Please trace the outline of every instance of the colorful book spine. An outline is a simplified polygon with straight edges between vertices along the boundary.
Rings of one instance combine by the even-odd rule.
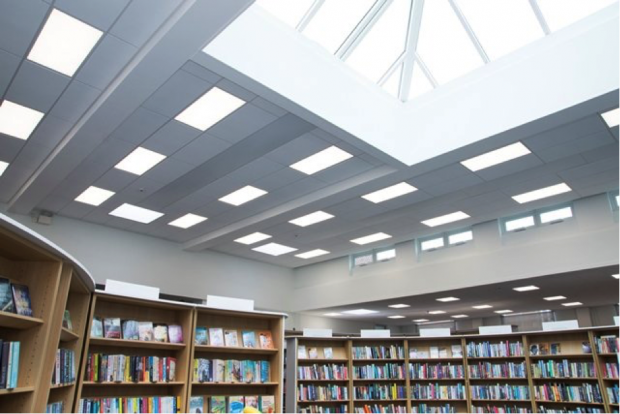
[[[17,388],[19,377],[20,353],[20,342],[8,341],[0,341],[0,389],[12,389]]]
[[[270,382],[271,376],[271,366],[269,361],[240,360],[225,360],[196,358],[194,361],[193,372],[193,381],[201,383],[217,382],[222,383],[263,383]]]
[[[521,342],[514,342],[504,341],[497,343],[493,343],[486,341],[485,342],[475,343],[472,342],[467,344],[467,355],[470,357],[489,358],[498,357],[503,357],[524,356],[524,351],[523,346]]]
[[[56,352],[56,358],[52,378],[52,385],[65,385],[74,383],[76,379],[75,354],[74,351],[65,349],[58,349]]]
[[[330,364],[332,365],[319,365],[315,364],[310,366],[298,366],[298,380],[346,380],[349,378],[348,367],[344,365]]]
[[[352,348],[353,358],[356,359],[405,359],[404,347],[392,345],[393,346],[358,346]]]
[[[425,384],[427,385],[417,384],[411,387],[411,398],[415,400],[464,400],[466,397],[465,388],[464,384],[450,385],[431,384]]]
[[[46,413],[63,413],[64,411],[64,403],[62,402],[53,402],[55,403],[51,403],[47,404],[46,409]]]
[[[157,396],[153,397],[127,397],[89,398],[81,399],[78,408],[78,413],[179,413],[181,408],[181,397],[163,396]]]
[[[353,371],[354,379],[405,379],[406,375],[405,369],[402,364],[370,364],[372,365],[360,366],[354,366]]]
[[[619,347],[619,338],[613,335],[608,336],[603,336],[595,338],[595,342],[596,348],[598,353],[618,353]]]
[[[619,377],[619,373],[618,364],[617,362],[614,362],[610,363],[606,363],[602,364],[603,370],[603,374],[604,378],[611,379],[618,379]]]
[[[406,391],[406,387],[395,384],[370,384],[368,385],[355,386],[353,389],[354,398],[357,400],[394,400],[405,399],[407,398]]]
[[[593,362],[574,362],[564,359],[565,360],[557,361],[551,360],[545,361],[541,360],[534,364],[531,364],[531,371],[534,378],[593,378],[597,376],[596,367]]]
[[[354,413],[407,413],[407,409],[406,406],[397,405],[391,404],[387,405],[375,404],[365,404],[362,406],[356,406],[354,409]]]
[[[608,399],[610,404],[619,404],[619,388],[618,384],[616,384],[612,387],[607,387],[607,391]]]
[[[87,364],[84,381],[101,383],[105,382],[128,383],[140,383],[147,382],[151,383],[162,382],[170,382],[175,381],[177,359],[172,357],[145,356],[115,355],[111,355],[95,353],[90,353],[86,362]]]
[[[482,405],[480,406],[476,405],[472,405],[471,410],[472,413],[532,413],[532,409],[522,407],[505,405],[501,406],[493,405]]]
[[[529,386],[502,384],[497,384],[495,385],[474,385],[470,387],[472,399],[483,400],[505,400],[509,401],[516,400],[530,400]]]
[[[297,408],[299,413],[311,414],[315,414],[347,413],[348,411],[348,406],[343,404],[337,404],[332,406],[314,405],[309,405]]]
[[[299,401],[330,401],[349,400],[348,389],[346,386],[332,385],[320,385],[322,386],[299,384],[298,389]]]
[[[437,406],[431,406],[421,403],[423,404],[412,405],[412,413],[456,413],[457,411],[456,407],[449,404],[445,404]]]
[[[538,385],[534,387],[536,400],[541,401],[566,402],[602,403],[603,399],[598,384],[594,384],[585,383],[581,385],[573,385],[558,383],[548,384]]]
[[[513,378],[526,378],[526,366],[525,362],[517,363],[500,363],[480,362],[477,364],[469,364],[469,373],[471,378],[480,379],[490,379]]]
[[[464,379],[464,369],[462,365],[441,364],[441,363],[436,364],[420,363],[410,363],[409,366],[410,378],[415,379]]]

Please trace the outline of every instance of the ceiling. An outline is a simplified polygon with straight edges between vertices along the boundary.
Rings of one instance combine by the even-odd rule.
[[[251,4],[249,0],[228,0],[213,7],[211,2],[130,0],[90,1],[56,0],[52,6],[105,32],[76,74],[71,78],[25,59],[52,7],[46,0],[6,1],[0,4],[0,97],[45,113],[45,117],[26,142],[0,133],[0,160],[10,164],[0,179],[0,200],[12,211],[24,214],[43,210],[59,215],[170,240],[191,251],[212,250],[289,267],[302,266],[385,245],[380,242],[359,248],[349,240],[379,231],[391,234],[390,244],[449,229],[450,225],[429,229],[420,221],[460,210],[472,217],[455,225],[461,227],[618,188],[618,127],[608,128],[599,113],[618,107],[617,90],[514,129],[410,167],[393,159],[338,128],[313,121],[316,117],[282,97],[277,106],[260,85],[209,57],[200,50]],[[203,132],[176,121],[175,116],[214,85],[247,102],[241,108]],[[474,173],[462,166],[459,161],[521,140],[533,154]],[[354,157],[310,177],[288,166],[334,144]],[[140,177],[113,167],[138,146],[160,153],[168,158]],[[272,235],[271,241],[299,249],[295,253],[274,257],[251,250],[233,240],[257,231]],[[510,196],[565,181],[574,190],[569,193],[521,206]],[[111,216],[110,212],[125,202],[164,213],[163,217],[147,225]],[[419,191],[377,205],[365,200],[360,196],[405,180]],[[236,208],[217,200],[221,197],[249,184],[267,191],[267,195]],[[116,192],[114,196],[96,208],[73,200],[91,185]],[[332,220],[302,228],[287,222],[320,209],[336,216]],[[209,219],[185,231],[167,224],[190,212]],[[331,253],[307,261],[293,255],[315,249],[325,249]]]
[[[318,309],[307,313],[317,315],[324,315],[328,313],[340,313],[347,310],[364,309],[377,311],[378,313],[361,316],[338,316],[337,319],[346,319],[380,324],[401,325],[411,325],[414,319],[427,319],[431,322],[462,319],[452,319],[451,315],[465,314],[471,319],[497,317],[496,310],[512,310],[515,314],[525,312],[534,312],[542,310],[563,310],[581,307],[612,305],[618,305],[618,280],[610,276],[618,273],[618,266],[609,266],[566,273],[542,276],[521,281],[515,281],[441,292],[416,296],[404,297],[387,300],[353,304],[341,307]],[[540,289],[526,292],[517,292],[512,288],[533,285]],[[455,297],[461,300],[450,302],[438,302],[437,298]],[[561,296],[565,296],[566,300],[544,301],[544,297]],[[561,303],[582,302],[583,306],[573,307],[565,307]],[[387,307],[394,304],[409,304],[409,308],[395,309]],[[445,314],[429,315],[428,311],[443,310]],[[491,305],[490,309],[473,309],[472,306]],[[388,319],[394,315],[403,315],[405,319]]]

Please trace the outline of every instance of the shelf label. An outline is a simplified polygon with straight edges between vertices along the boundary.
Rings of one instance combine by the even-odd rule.
[[[614,316],[614,322],[616,326],[619,326],[620,324],[620,317],[616,316]]]
[[[579,325],[578,320],[565,320],[567,321],[547,322],[542,322],[543,331],[566,330],[574,329],[578,329]]]
[[[420,337],[438,337],[451,336],[451,333],[450,328],[431,328],[429,329],[421,329],[419,330],[420,334]]]
[[[332,336],[332,329],[318,329],[304,328],[303,331],[303,336],[306,337],[314,337],[327,338],[331,338]]]
[[[390,338],[391,336],[391,331],[387,329],[362,329],[361,331],[360,329],[360,334],[361,338]]]
[[[117,280],[107,279],[105,285],[105,292],[108,293],[121,296],[153,300],[159,300],[160,289],[154,287],[118,281]]]
[[[512,333],[512,326],[510,325],[496,325],[492,326],[480,326],[479,329],[479,334],[497,334]]]
[[[221,296],[207,295],[206,306],[212,308],[241,311],[254,311],[254,300],[226,297]]]

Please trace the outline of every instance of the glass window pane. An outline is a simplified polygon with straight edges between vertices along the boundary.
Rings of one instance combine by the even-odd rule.
[[[573,216],[572,210],[571,206],[555,210],[546,212],[540,214],[541,223],[545,224],[556,221],[560,221],[569,218]]]
[[[384,261],[392,259],[396,257],[396,250],[394,249],[391,249],[382,251],[376,253],[376,257],[377,261]]]
[[[433,86],[425,75],[420,68],[416,61],[413,68],[412,76],[408,99],[412,99],[422,95],[432,90],[433,90]]]
[[[366,254],[354,257],[354,266],[358,267],[363,266],[374,263],[373,262],[373,257],[372,253],[368,253],[370,254]]]
[[[505,224],[506,231],[512,231],[527,228],[535,225],[534,218],[533,216],[528,216],[522,218],[506,221]]]
[[[465,243],[465,242],[473,240],[473,232],[471,231],[466,231],[460,233],[454,234],[449,236],[449,244],[453,245],[454,244]]]
[[[398,97],[399,93],[399,89],[402,69],[402,63],[398,68],[383,85],[383,89],[395,97]]]
[[[491,60],[496,59],[543,37],[544,33],[538,21],[528,0],[513,0],[509,1],[487,0],[458,0],[459,7],[475,33],[483,48]]]
[[[429,240],[423,241],[422,241],[420,245],[421,246],[421,250],[424,251],[440,248],[444,246],[444,241],[443,237],[439,238]]]
[[[539,6],[551,30],[556,31],[588,16],[612,4],[618,4],[618,0],[538,0]]]
[[[368,11],[370,7],[374,4],[375,0],[326,0],[316,14],[305,28],[303,32],[308,38],[315,41],[325,48],[330,53],[334,54],[355,27]]]
[[[257,0],[256,4],[263,8],[276,17],[293,28],[297,26],[297,25],[313,3],[315,0]]]
[[[347,59],[346,63],[353,69],[373,82],[377,82],[390,66],[403,52],[405,47],[411,0],[394,0],[374,25]]]
[[[417,49],[418,53],[428,68],[430,72],[439,84],[443,84],[475,69],[481,66],[483,62],[461,23],[447,0],[433,0],[425,2],[423,12]]]

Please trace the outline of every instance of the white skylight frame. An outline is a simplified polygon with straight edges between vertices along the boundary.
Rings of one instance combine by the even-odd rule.
[[[363,309],[357,309],[344,311],[342,312],[343,314],[359,316],[363,316],[368,315],[380,313],[378,311],[365,309],[361,308]]]
[[[452,213],[451,213],[440,216],[422,221],[421,223],[429,227],[436,227],[447,224],[471,218],[468,214],[462,211],[457,211]]]
[[[519,292],[527,292],[532,291],[539,290],[541,289],[537,286],[533,285],[529,285],[525,286],[517,287],[513,288],[513,290]]]
[[[600,114],[605,122],[609,128],[612,128],[620,125],[620,108],[616,108],[609,111]]]
[[[299,249],[288,246],[272,242],[267,244],[252,248],[252,250],[257,252],[269,255],[276,257],[290,253],[298,250]]]
[[[253,233],[234,240],[234,242],[246,245],[251,245],[259,242],[265,240],[272,238],[272,236],[264,233],[259,232],[255,232]]]
[[[135,175],[141,176],[167,158],[166,155],[161,154],[151,150],[142,147],[138,147],[117,164],[114,168],[128,172]]]
[[[402,182],[365,195],[361,196],[362,198],[374,203],[377,204],[408,194],[415,192],[417,188],[406,182]]]
[[[183,229],[187,229],[196,225],[202,223],[209,218],[189,213],[173,221],[168,223],[168,225],[179,228]]]
[[[22,140],[27,140],[39,124],[45,114],[36,110],[27,107],[8,100],[5,100],[0,103],[0,133]]]
[[[446,303],[451,302],[460,301],[460,298],[459,298],[451,296],[447,297],[437,298],[435,300],[437,301]]]
[[[269,193],[268,192],[259,188],[249,185],[247,185],[219,199],[219,201],[235,206],[240,206],[265,195]]]
[[[568,298],[566,297],[561,295],[557,295],[557,296],[544,297],[543,299],[546,301],[550,301],[565,300]]]
[[[103,32],[57,9],[53,9],[29,53],[27,59],[67,76],[72,77],[81,66],[103,35]]]
[[[74,199],[74,201],[93,206],[99,206],[113,196],[115,192],[94,186],[87,187],[87,189]]]
[[[335,216],[329,213],[320,210],[289,221],[289,223],[293,224],[300,227],[305,227],[325,221],[334,218]]]
[[[411,305],[405,304],[391,304],[393,305],[388,305],[389,308],[398,309],[407,308],[411,307]]]
[[[567,183],[561,183],[520,194],[511,197],[520,204],[523,204],[547,198],[555,196],[566,193],[572,191],[571,187],[566,184]]]
[[[343,150],[336,146],[333,145],[325,149],[292,164],[289,167],[308,175],[312,175],[341,163],[353,157],[353,155]]]
[[[494,307],[492,305],[484,304],[482,305],[476,305],[471,307],[474,309],[480,310],[485,309],[490,309]]]
[[[365,236],[350,240],[353,243],[360,245],[365,245],[392,238],[392,236],[383,232],[377,232],[379,233],[375,233]]]
[[[294,256],[303,259],[309,259],[325,255],[330,253],[331,252],[321,249],[317,249],[306,252]]]
[[[164,213],[159,212],[137,206],[125,203],[109,213],[109,215],[144,224],[149,224],[158,219],[164,216]]]
[[[10,164],[8,162],[0,161],[0,178],[8,168]]]
[[[479,171],[488,168],[531,154],[531,152],[522,142],[517,142],[512,144],[511,144],[466,160],[460,162],[461,164],[473,172]]]
[[[213,87],[175,117],[174,119],[178,121],[201,131],[205,131],[243,106],[247,102],[217,87]]]

